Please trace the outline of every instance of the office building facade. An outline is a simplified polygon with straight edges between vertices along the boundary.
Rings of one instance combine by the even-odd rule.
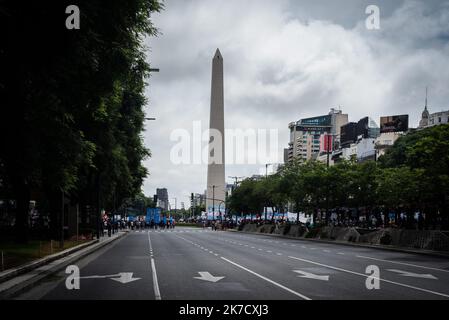
[[[299,159],[302,161],[307,161],[313,159],[318,154],[319,154],[322,147],[323,135],[333,135],[333,145],[338,147],[341,133],[341,126],[342,126],[348,123],[348,115],[339,110],[331,109],[329,114],[321,116],[303,119],[289,124],[290,136],[289,148],[284,157],[288,161],[295,159]]]

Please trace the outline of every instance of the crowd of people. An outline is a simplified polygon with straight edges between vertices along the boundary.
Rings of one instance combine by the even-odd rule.
[[[152,230],[160,229],[164,230],[165,229],[174,229],[177,222],[173,219],[166,219],[166,221],[162,220],[157,224],[153,219],[149,222],[143,220],[131,221],[126,221],[122,220],[112,221],[109,219],[105,219],[103,222],[103,226],[102,235],[104,236],[106,230],[109,236],[116,232],[125,230],[136,231],[143,231],[149,229],[154,229]]]

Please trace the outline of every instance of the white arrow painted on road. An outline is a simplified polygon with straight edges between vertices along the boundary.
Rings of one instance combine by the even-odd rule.
[[[214,276],[212,275],[208,272],[198,272],[200,276],[201,277],[193,277],[196,279],[212,282],[214,282],[214,283],[221,280],[222,279],[226,277],[222,276]]]
[[[110,278],[110,279],[121,283],[124,284],[129,283],[140,279],[142,278],[133,278],[133,273],[131,272],[132,273],[122,272],[124,273],[120,273],[112,275],[97,275],[81,277],[78,279],[99,279]]]
[[[329,279],[329,275],[318,275],[300,270],[293,270],[293,271],[302,275],[297,276],[303,278],[316,279],[314,280],[328,281]]]
[[[410,277],[423,278],[428,279],[432,279],[436,280],[439,279],[431,274],[419,274],[405,271],[394,269],[387,269],[387,271],[398,273],[402,276]]]

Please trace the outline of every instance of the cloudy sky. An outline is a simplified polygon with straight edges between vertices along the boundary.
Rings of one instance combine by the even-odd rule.
[[[147,115],[157,117],[156,121],[148,122],[144,141],[152,152],[152,158],[145,162],[151,174],[144,184],[144,194],[153,195],[157,187],[167,187],[172,204],[176,196],[178,209],[183,201],[188,208],[190,192],[203,192],[206,188],[207,166],[202,164],[176,165],[170,159],[170,151],[177,142],[169,140],[173,130],[182,129],[192,132],[194,121],[201,121],[203,131],[208,128],[210,101],[211,62],[216,49],[219,47],[224,59],[225,103],[225,128],[278,129],[278,159],[282,162],[282,149],[287,146],[289,138],[288,123],[304,117],[326,114],[330,108],[341,108],[351,121],[356,121],[365,116],[370,116],[378,122],[382,115],[410,114],[410,126],[417,126],[424,105],[425,87],[429,85],[429,104],[431,112],[449,109],[449,1],[367,0],[313,0],[266,0],[165,0],[165,10],[153,17],[154,24],[160,29],[160,35],[147,41],[149,59],[153,67],[160,67],[160,72],[151,77],[147,91],[149,101]],[[265,170],[264,163],[256,165],[226,165],[226,176],[251,176]],[[364,11],[371,3],[380,7],[380,30],[367,30],[365,22],[368,16]]]

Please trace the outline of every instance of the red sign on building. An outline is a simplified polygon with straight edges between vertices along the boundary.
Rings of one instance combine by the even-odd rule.
[[[333,148],[333,135],[325,133],[326,134],[321,135],[320,138],[320,152],[332,152]]]

